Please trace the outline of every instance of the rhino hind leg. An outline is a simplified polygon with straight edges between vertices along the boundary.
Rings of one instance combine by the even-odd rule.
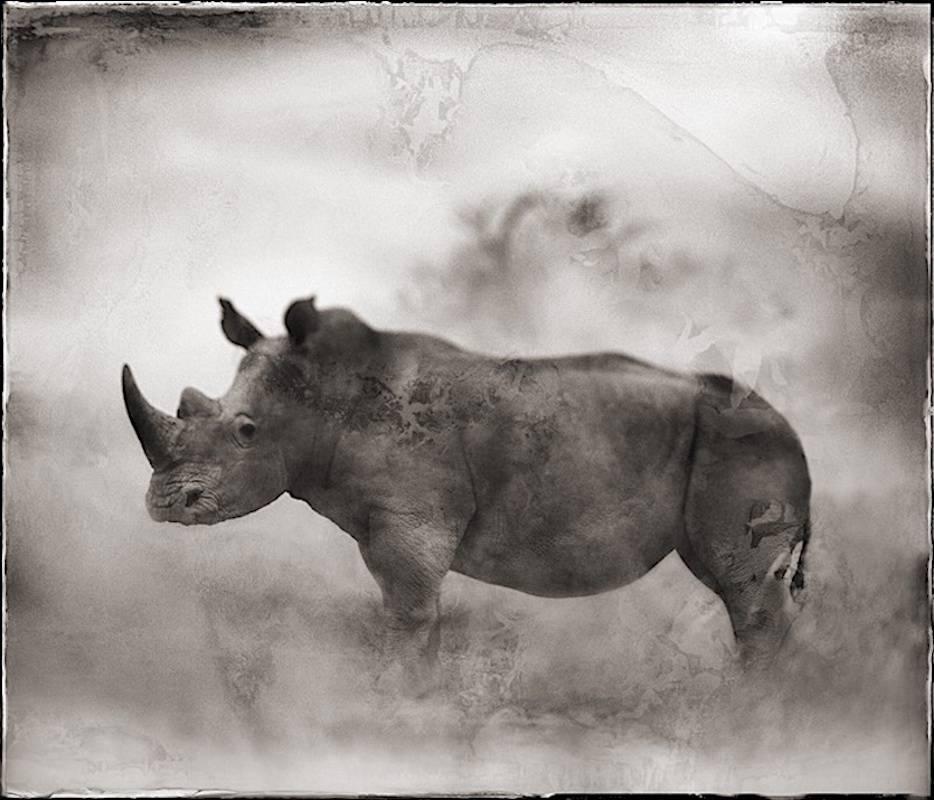
[[[701,396],[690,481],[685,507],[686,544],[681,555],[689,569],[723,600],[731,621],[744,667],[770,668],[784,644],[803,600],[805,553],[810,532],[809,516],[810,480],[804,455],[797,437],[783,417],[760,398],[751,393],[735,408],[718,384]]]

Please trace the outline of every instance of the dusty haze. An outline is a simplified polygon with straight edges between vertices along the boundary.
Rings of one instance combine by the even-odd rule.
[[[929,17],[924,7],[523,8],[307,7],[239,11],[5,7],[8,195],[4,516],[7,578],[5,789],[24,792],[174,788],[296,792],[583,791],[926,792],[928,785],[928,463],[924,419],[928,341],[927,224]],[[444,591],[443,693],[429,703],[397,703],[374,693],[378,593],[349,536],[288,497],[249,517],[207,529],[160,525],[148,519],[143,500],[150,472],[123,410],[117,374],[128,361],[152,402],[173,411],[186,384],[216,396],[227,389],[241,354],[221,336],[216,295],[228,296],[268,334],[280,335],[287,303],[313,292],[322,306],[347,305],[375,327],[437,332],[460,345],[506,356],[618,350],[669,366],[720,371],[751,383],[791,420],[803,440],[814,480],[814,528],[806,609],[794,627],[782,676],[768,684],[721,692],[732,636],[723,606],[672,556],[638,584],[590,599],[542,600],[448,575]]]

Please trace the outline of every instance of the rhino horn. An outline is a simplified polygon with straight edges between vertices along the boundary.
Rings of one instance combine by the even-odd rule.
[[[207,417],[219,415],[221,409],[218,401],[210,398],[192,387],[186,387],[182,392],[177,413],[177,417],[184,420],[190,417]]]
[[[171,458],[172,449],[179,431],[183,423],[179,420],[156,409],[144,398],[137,385],[128,365],[124,365],[122,373],[122,388],[124,401],[131,423],[149,462],[154,469],[165,465]]]

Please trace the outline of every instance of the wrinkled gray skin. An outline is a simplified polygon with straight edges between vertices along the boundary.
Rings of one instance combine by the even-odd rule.
[[[615,354],[504,361],[470,353],[432,336],[375,331],[345,309],[316,310],[313,298],[293,303],[285,316],[288,337],[265,338],[224,299],[222,327],[229,340],[247,350],[231,388],[219,401],[185,388],[176,418],[155,410],[141,395],[127,366],[122,382],[128,413],[153,469],[146,505],[154,520],[207,525],[251,513],[286,493],[305,502],[353,537],[383,593],[389,645],[405,687],[419,694],[431,687],[439,634],[438,602],[442,579],[449,570],[532,594],[555,598],[611,591],[641,577],[675,549],[693,573],[725,601],[745,663],[769,664],[788,629],[803,580],[803,553],[808,537],[810,479],[800,443],[784,419],[762,399],[722,377],[679,375]]]

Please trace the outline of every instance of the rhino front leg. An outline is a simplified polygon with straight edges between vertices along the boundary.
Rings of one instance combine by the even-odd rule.
[[[461,534],[452,523],[425,514],[382,511],[371,513],[368,539],[360,544],[360,550],[366,564],[382,591],[386,627],[384,655],[388,662],[380,680],[381,686],[419,697],[429,693],[438,685],[437,659],[440,642],[440,588],[444,576],[450,568]]]

